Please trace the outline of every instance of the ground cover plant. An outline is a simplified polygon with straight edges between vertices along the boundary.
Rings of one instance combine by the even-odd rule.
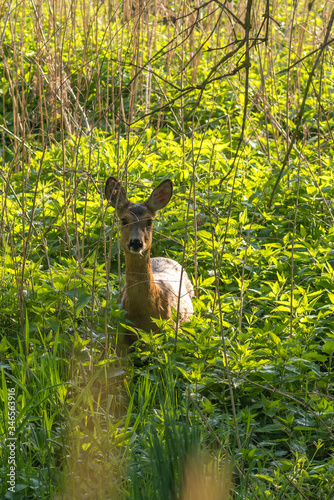
[[[333,181],[333,5],[325,2],[202,2],[77,1],[31,2],[4,1],[0,6],[1,134],[0,207],[1,211],[0,346],[1,379],[0,456],[0,498],[175,499],[201,498],[280,499],[332,499],[334,486],[333,430],[334,278]],[[117,333],[126,321],[117,301],[125,272],[114,211],[107,209],[103,185],[110,174],[122,180],[132,201],[143,201],[161,180],[172,178],[175,196],[155,221],[152,255],[174,258],[185,267],[194,284],[194,317],[175,331],[170,322],[157,320],[160,334],[139,333],[139,340],[127,357],[117,350]]]

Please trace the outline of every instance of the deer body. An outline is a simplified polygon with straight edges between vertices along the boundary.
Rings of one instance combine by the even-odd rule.
[[[121,222],[121,243],[125,254],[126,284],[123,290],[121,303],[123,308],[127,311],[127,317],[135,326],[148,332],[158,330],[151,318],[166,319],[171,318],[172,308],[177,309],[179,303],[179,322],[186,321],[193,312],[191,298],[193,294],[193,287],[186,273],[176,261],[163,257],[150,258],[150,252],[152,241],[152,223],[157,211],[165,206],[170,200],[172,193],[172,184],[170,180],[163,181],[145,202],[134,204],[127,199],[125,192],[115,178],[111,177],[106,182],[106,196],[109,202],[116,210]],[[128,344],[136,340],[136,336],[132,333],[127,339]],[[181,275],[182,273],[182,283],[179,301],[179,296]]]

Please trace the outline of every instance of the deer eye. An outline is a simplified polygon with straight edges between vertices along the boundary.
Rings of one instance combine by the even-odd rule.
[[[126,218],[122,218],[121,221],[122,226],[124,226],[128,224],[128,220]]]
[[[147,222],[147,227],[151,227],[152,225],[152,221],[153,223],[152,219],[148,219]]]

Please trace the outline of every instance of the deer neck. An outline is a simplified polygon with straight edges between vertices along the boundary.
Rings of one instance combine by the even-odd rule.
[[[157,287],[155,283],[151,265],[150,253],[148,252],[142,255],[129,253],[127,252],[125,255],[126,273],[126,289],[127,301],[129,301],[133,304],[138,304],[142,307],[144,301],[155,297],[157,293]]]

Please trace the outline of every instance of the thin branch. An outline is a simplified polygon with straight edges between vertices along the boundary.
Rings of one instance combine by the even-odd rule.
[[[223,5],[220,1],[216,0],[214,0],[215,2],[216,3],[232,17],[236,23],[240,25],[246,30],[246,22],[245,20],[245,24],[231,11],[226,7],[226,1]]]
[[[244,132],[246,123],[247,113],[247,109],[249,97],[249,69],[251,64],[249,54],[250,50],[249,43],[249,35],[251,27],[250,21],[252,2],[252,0],[248,0],[247,7],[245,23],[245,28],[246,32],[243,41],[246,45],[245,61],[242,66],[246,68],[245,85],[245,96],[243,114],[243,118],[240,136],[238,140],[237,150],[234,156],[232,164],[230,169],[228,173],[221,180],[219,185],[221,189],[221,186],[224,181],[230,174],[234,169],[239,150],[244,136]]]
[[[324,48],[334,42],[334,38],[332,38],[326,42],[316,49],[312,51],[308,54],[303,57],[288,67],[278,72],[277,75],[279,75],[289,71],[297,65],[299,64],[311,56],[316,53],[323,48]]]

